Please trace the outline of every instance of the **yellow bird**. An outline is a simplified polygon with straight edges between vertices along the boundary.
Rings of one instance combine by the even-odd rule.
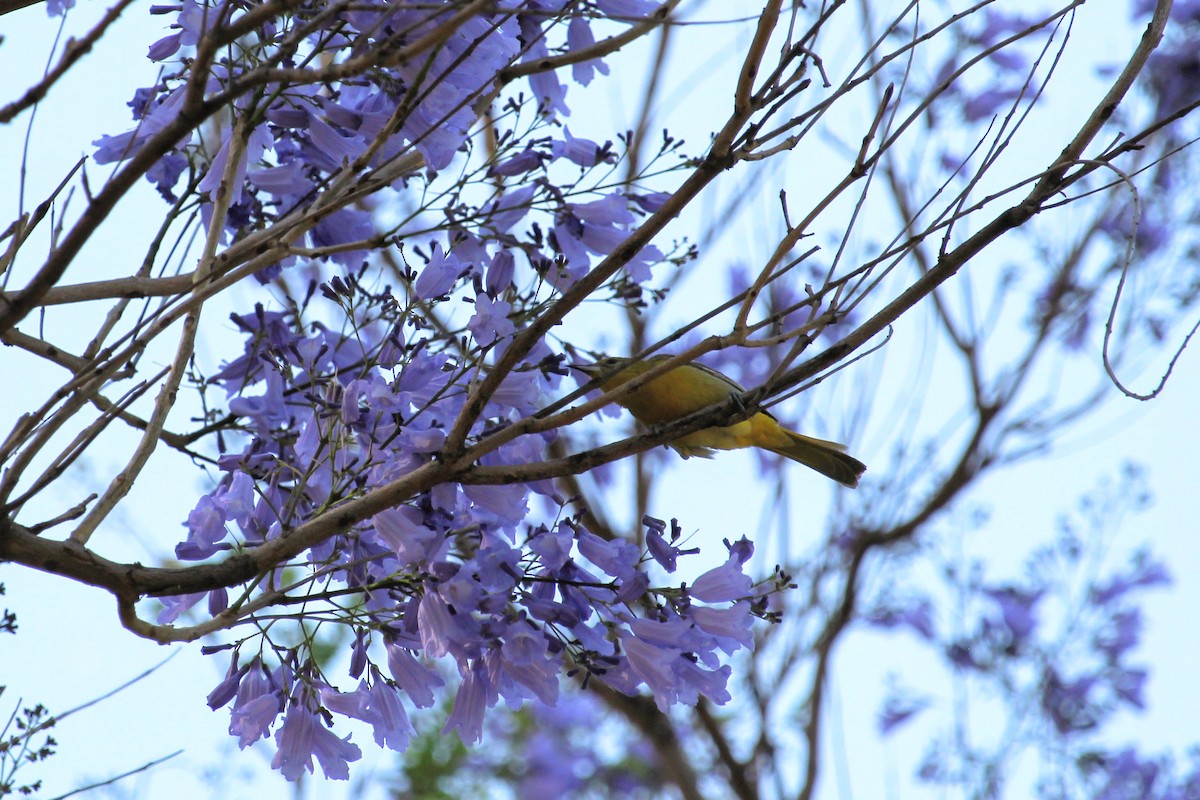
[[[695,456],[711,458],[716,450],[728,450],[749,447],[759,447],[798,462],[848,487],[855,487],[867,466],[845,453],[844,445],[803,435],[784,428],[770,413],[759,411],[749,418],[733,425],[704,428],[667,443],[684,458]],[[685,363],[653,379],[616,401],[642,423],[651,427],[664,425],[706,407],[728,400],[731,394],[744,392],[744,388],[723,374],[697,363]],[[644,373],[673,356],[663,354],[637,362],[627,358],[603,357],[594,363],[572,365],[591,378],[601,378],[601,389],[611,391]]]

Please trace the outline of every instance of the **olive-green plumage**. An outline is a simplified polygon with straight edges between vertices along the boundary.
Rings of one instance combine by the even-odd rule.
[[[863,463],[845,453],[843,445],[802,435],[783,427],[768,413],[761,411],[743,421],[727,426],[713,426],[686,435],[667,443],[684,458],[695,456],[711,458],[714,450],[728,450],[749,447],[759,447],[798,462],[848,487],[855,487],[866,468]],[[715,370],[693,363],[687,363],[666,372],[615,401],[627,409],[641,422],[651,427],[666,424],[704,408],[727,400],[731,394],[744,391],[743,387]],[[672,356],[659,355],[640,361],[611,357],[602,358],[593,364],[575,365],[577,369],[594,378],[601,378],[601,389],[610,391],[645,373]]]

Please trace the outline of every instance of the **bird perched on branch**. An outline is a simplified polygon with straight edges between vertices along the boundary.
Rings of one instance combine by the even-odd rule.
[[[747,419],[727,426],[712,426],[688,434],[666,443],[684,458],[695,456],[711,458],[716,450],[758,447],[796,461],[848,487],[855,487],[867,466],[845,453],[844,445],[803,435],[782,427],[773,416],[760,410]],[[642,423],[652,427],[667,424],[709,406],[726,401],[731,395],[743,393],[745,389],[728,377],[710,368],[694,363],[685,363],[654,378],[616,401]],[[572,366],[592,378],[598,378],[603,391],[611,391],[647,372],[671,357],[664,354],[637,361],[625,358],[603,357],[591,364],[577,364]]]

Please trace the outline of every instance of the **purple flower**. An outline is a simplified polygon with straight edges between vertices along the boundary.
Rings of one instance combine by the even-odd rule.
[[[648,529],[646,533],[647,549],[653,559],[669,573],[675,572],[677,565],[677,558],[681,554],[681,550],[673,545],[667,543],[666,539],[658,530]]]
[[[349,777],[348,762],[361,759],[361,749],[349,742],[349,735],[344,740],[329,730],[318,716],[307,708],[303,697],[308,691],[301,689],[285,715],[283,723],[275,737],[278,749],[271,763],[273,769],[279,769],[285,778],[291,781],[299,779],[306,769],[309,773],[314,773],[313,756],[319,762],[326,778],[346,781]]]
[[[440,675],[421,664],[410,651],[395,642],[390,641],[385,644],[387,655],[389,671],[392,677],[414,704],[419,708],[431,707],[435,701],[434,690],[444,685],[444,681]]]
[[[178,12],[177,21],[170,26],[179,31],[160,40],[151,46],[148,57],[155,61],[160,61],[174,55],[181,45],[190,47],[196,45],[207,28],[212,28],[225,12],[223,5],[216,7],[207,4],[202,5],[194,0],[185,0],[177,6],[151,6],[150,14],[163,14],[173,10]],[[70,5],[75,0],[69,0]]]
[[[754,552],[754,547],[753,542],[743,535],[741,538],[731,544],[726,539],[724,543],[730,555],[730,560],[735,560],[740,564],[745,564],[752,556]]]
[[[246,176],[252,186],[279,198],[288,198],[300,196],[311,189],[311,182],[301,161],[296,160],[277,166],[246,170]]]
[[[239,668],[238,661],[238,655],[234,651],[226,676],[210,693],[207,698],[207,703],[211,709],[215,710],[222,707],[236,696],[242,678],[250,668],[249,664]]]
[[[182,33],[175,33],[162,38],[148,47],[147,58],[152,61],[161,61],[173,55],[180,50]]]
[[[454,730],[463,744],[469,745],[479,742],[482,737],[483,714],[488,704],[488,684],[485,671],[478,664],[466,670],[457,692],[452,710],[443,728],[443,734]]]
[[[443,253],[440,244],[434,243],[430,262],[422,270],[413,285],[413,292],[418,299],[427,300],[448,295],[458,278],[464,271],[463,267],[453,255]]]
[[[673,665],[680,657],[679,651],[648,644],[632,634],[622,636],[622,645],[630,667],[634,674],[649,687],[660,710],[665,712],[674,701],[676,693]]]
[[[701,696],[718,705],[723,705],[731,700],[727,686],[732,670],[728,665],[714,669],[704,669],[689,658],[681,657],[674,664],[679,684],[679,691],[675,702],[694,706]]]
[[[369,213],[356,209],[339,209],[321,218],[309,235],[315,248],[329,248],[335,250],[328,255],[332,261],[347,267],[358,267],[366,257],[367,251],[363,249],[341,249],[350,244],[368,242],[376,236],[374,224]]]
[[[223,541],[227,534],[225,526],[225,514],[214,498],[206,495],[200,498],[195,509],[190,512],[186,523],[189,533],[188,538],[175,547],[176,556],[182,560],[203,560],[222,550],[229,549],[232,545]]]
[[[208,606],[207,610],[210,617],[216,617],[228,608],[228,590],[223,587],[219,587],[208,592]]]
[[[418,627],[424,653],[435,658],[447,655],[452,655],[457,658],[465,658],[467,646],[477,640],[477,623],[466,614],[460,613],[452,614],[445,600],[435,591],[429,591],[421,598],[418,610]]]
[[[519,550],[510,546],[498,537],[493,535],[487,535],[474,560],[476,569],[474,576],[480,587],[486,592],[497,596],[502,595],[507,597],[509,592],[517,583],[522,572],[520,564],[524,554]]]
[[[564,522],[560,522],[553,531],[543,529],[532,536],[528,544],[530,551],[537,555],[548,569],[555,571],[562,569],[570,556],[575,534],[574,530]]]
[[[348,693],[340,693],[327,686],[321,693],[322,703],[331,711],[366,722],[372,726],[376,744],[402,753],[415,732],[400,700],[397,690],[387,684],[377,668],[372,668],[372,685],[363,680],[356,691]]]
[[[134,130],[114,136],[103,136],[92,143],[98,148],[94,157],[96,162],[100,164],[123,160],[132,156],[142,144],[175,120],[185,100],[187,92],[181,86],[161,95],[157,101],[148,105],[146,113]],[[191,140],[189,135],[186,140],[178,143],[179,148],[185,145]]]
[[[530,88],[538,104],[538,112],[553,118],[557,112],[569,117],[570,110],[565,103],[566,88],[561,84],[553,70],[540,70],[529,77]],[[538,18],[531,14],[523,14],[519,17],[522,39],[529,44],[521,61],[528,63],[536,63],[549,57],[544,35],[538,24]]]
[[[558,700],[559,659],[551,656],[546,638],[526,623],[521,621],[510,626],[500,647],[490,647],[484,660],[488,671],[489,684],[512,704],[531,697],[551,706]]]
[[[631,543],[620,539],[606,540],[589,532],[584,532],[578,538],[579,553],[610,576],[620,577],[636,570],[640,557],[639,549]]]
[[[207,595],[204,591],[190,594],[170,596],[159,598],[164,607],[156,617],[158,624],[167,624],[175,622],[183,613],[195,605]]]
[[[485,347],[494,343],[499,339],[505,339],[513,335],[516,329],[509,317],[513,307],[506,301],[492,299],[488,294],[480,293],[475,297],[475,312],[467,326],[474,336],[477,343]]]
[[[146,179],[155,185],[162,197],[171,203],[177,199],[172,190],[178,182],[179,178],[188,166],[187,158],[176,152],[168,152],[157,161],[146,173]]]
[[[741,571],[742,563],[732,555],[722,566],[709,570],[697,578],[690,587],[691,597],[710,603],[738,600],[753,595],[753,586],[750,578]]]
[[[593,223],[598,226],[623,226],[631,224],[636,220],[629,210],[626,198],[622,194],[614,193],[603,198],[586,203],[578,204],[571,204],[569,207],[574,216],[585,222]]]
[[[404,505],[383,510],[371,518],[374,529],[384,543],[393,549],[401,563],[406,564],[422,563],[433,557],[442,541],[442,535],[422,524],[422,514],[417,509]]]
[[[569,282],[577,281],[591,267],[590,253],[607,256],[622,245],[630,236],[629,226],[635,222],[635,217],[629,209],[627,198],[615,193],[602,199],[582,204],[570,204],[556,217],[554,231],[555,242],[566,257],[568,269],[566,276]],[[650,264],[662,260],[662,253],[652,244],[639,250],[625,266],[631,278],[637,284],[651,278]]]
[[[489,175],[501,177],[511,177],[533,171],[541,166],[544,156],[533,148],[529,148],[493,166],[489,171]]]
[[[597,0],[596,4],[598,9],[607,16],[627,22],[633,22],[650,15],[658,8],[657,4],[648,0]]]
[[[239,204],[243,196],[243,190],[248,162],[258,162],[274,140],[266,124],[256,126],[251,132],[227,185],[231,204]],[[226,177],[229,152],[234,137],[228,133],[208,167],[207,173],[197,186],[198,192],[213,196]]]
[[[492,259],[487,269],[485,286],[488,296],[496,298],[511,286],[515,269],[515,259],[510,249],[503,249],[496,253]]]
[[[526,489],[522,484],[500,485],[485,485],[477,484],[464,486],[463,491],[472,504],[477,517],[484,521],[496,523],[510,531],[528,515],[527,493]]]
[[[666,192],[656,192],[654,193],[644,194],[632,193],[628,196],[632,200],[641,208],[645,211],[651,213],[657,212],[673,195]]]
[[[561,603],[535,596],[531,596],[524,601],[524,606],[532,618],[541,621],[561,625],[574,629],[581,621],[580,615],[573,609]],[[549,577],[542,574],[542,578]]]
[[[572,16],[568,25],[567,38],[567,49],[572,52],[589,48],[595,44],[595,39],[588,21],[583,15]],[[572,68],[572,78],[583,87],[589,85],[593,78],[593,73],[597,71],[605,75],[609,75],[609,67],[599,58],[594,58],[575,63]]]
[[[529,212],[537,187],[531,184],[514,191],[508,192],[483,206],[480,210],[481,227],[497,234],[506,233]]]
[[[368,660],[368,631],[364,628],[358,628],[355,633],[355,640],[351,647],[351,660],[348,672],[352,677],[360,677],[365,668]]]
[[[724,652],[731,655],[739,649],[753,647],[753,635],[751,629],[753,623],[752,606],[749,601],[741,600],[725,608],[717,608],[693,605],[689,611],[689,616],[700,629],[716,638],[718,644]]]
[[[571,134],[569,128],[564,126],[564,141],[560,142],[556,141],[551,143],[551,153],[556,158],[565,158],[583,167],[591,167],[598,163],[613,163],[616,159],[616,155],[610,151],[611,143],[607,141],[603,147],[591,140],[575,137]]]
[[[236,701],[231,711],[230,734],[239,738],[239,747],[243,749],[268,735],[271,727],[283,708],[282,695],[277,692],[259,660],[255,658],[250,663],[238,687]]]

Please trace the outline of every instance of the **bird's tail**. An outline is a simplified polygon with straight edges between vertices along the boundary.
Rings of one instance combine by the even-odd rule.
[[[846,453],[844,445],[803,435],[781,427],[782,432],[786,433],[788,442],[779,446],[767,446],[770,451],[798,462],[848,487],[855,488],[861,475],[866,471],[866,465]]]

